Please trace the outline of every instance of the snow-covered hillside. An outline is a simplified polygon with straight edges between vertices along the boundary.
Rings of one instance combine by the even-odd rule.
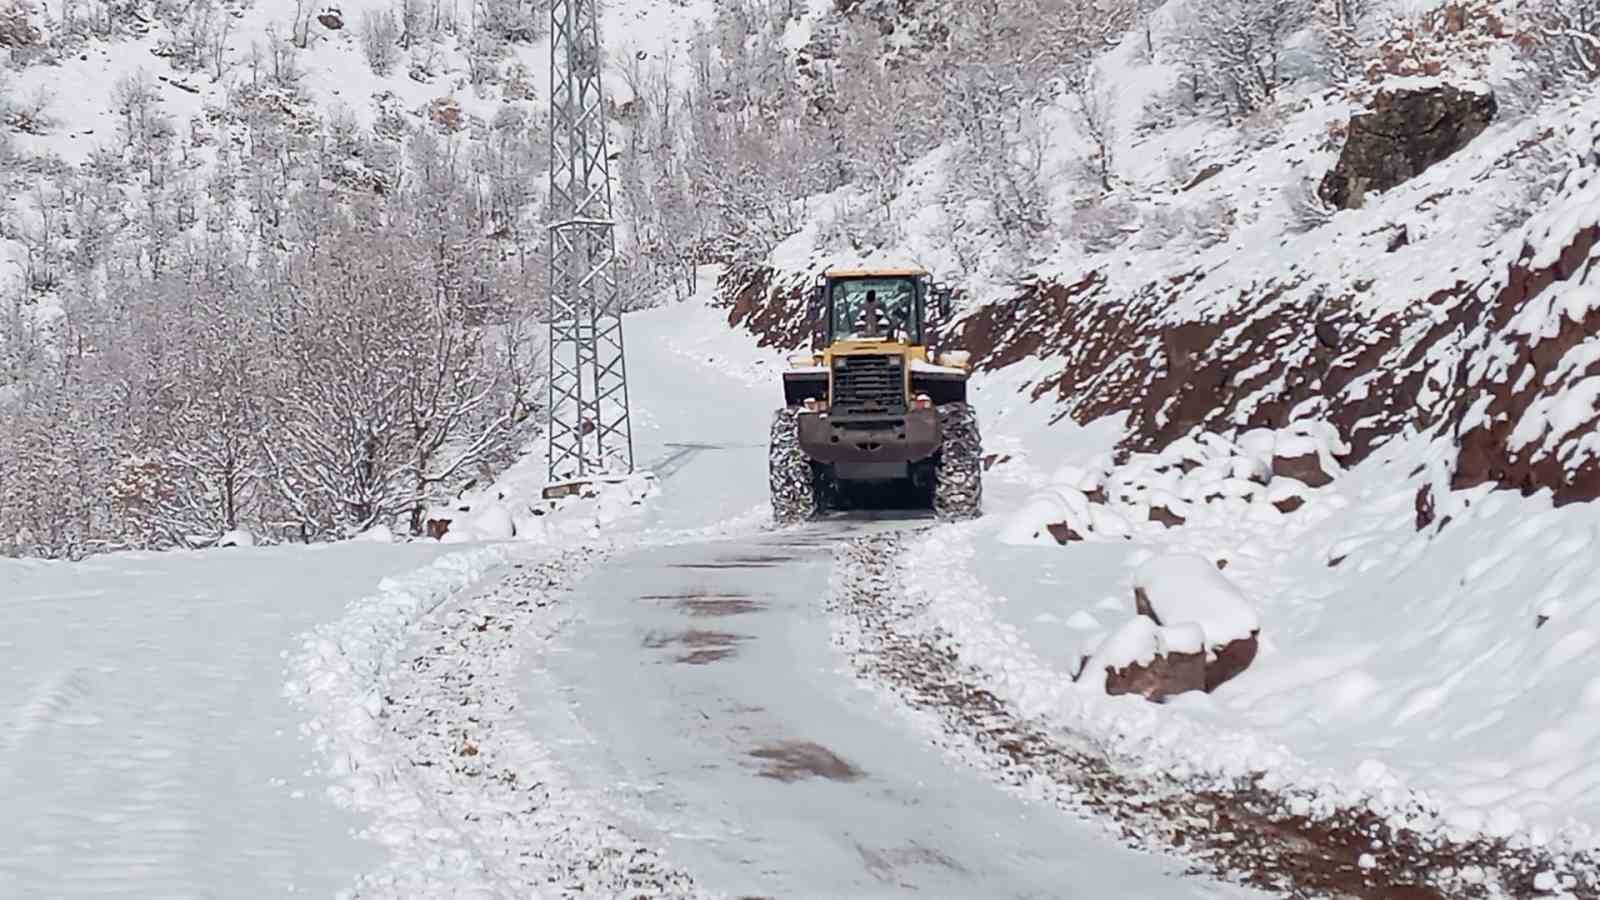
[[[348,536],[378,523],[420,534],[430,505],[486,484],[529,446],[541,409],[550,9],[548,3],[364,3],[336,8],[275,0],[257,3],[9,4],[0,90],[0,463],[0,548],[11,554],[65,556],[128,547],[199,546],[241,527],[269,541]],[[642,91],[674,97],[692,73],[687,61],[705,40],[712,3],[642,0],[604,4],[605,78],[620,183],[644,154],[628,123]],[[654,282],[629,280],[631,305],[656,294]],[[630,219],[621,230],[624,248],[639,243]]]
[[[1592,848],[1597,821],[1592,662],[1596,471],[1594,367],[1600,116],[1593,89],[1593,25],[1552,26],[1569,4],[1310,4],[1310,12],[1358,11],[1342,75],[1327,61],[1342,33],[1313,17],[1285,33],[1279,83],[1253,104],[1199,99],[1195,6],[1169,3],[1096,61],[1080,83],[1037,111],[1049,134],[1034,146],[1047,188],[1034,196],[1051,226],[1020,253],[1006,230],[981,227],[993,209],[963,194],[976,173],[956,138],[911,158],[887,201],[888,236],[850,247],[833,220],[862,215],[861,194],[845,190],[814,204],[818,219],[724,284],[731,321],[780,349],[807,341],[802,290],[819,269],[842,260],[911,258],[966,287],[966,307],[949,338],[976,353],[990,485],[987,520],[935,533],[909,550],[904,566],[912,597],[1008,702],[1153,765],[1228,779],[1262,777],[1314,817],[1352,808],[1405,819],[1459,839]],[[1196,552],[1221,564],[1261,616],[1260,650],[1250,668],[1208,697],[1108,698],[1097,676],[1073,683],[1132,614],[1139,565],[1172,552]],[[1494,96],[1494,119],[1452,153],[1352,209],[1333,208],[1318,185],[1341,161],[1359,117],[1406,96],[1447,96]]]

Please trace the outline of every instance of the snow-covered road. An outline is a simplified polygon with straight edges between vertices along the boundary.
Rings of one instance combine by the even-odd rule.
[[[565,597],[566,619],[552,638],[532,643],[518,704],[528,733],[548,747],[577,794],[591,797],[606,817],[711,893],[785,898],[924,897],[1242,897],[1240,890],[1181,878],[1182,863],[1129,851],[1099,826],[1007,792],[982,773],[955,765],[917,724],[855,675],[827,609],[835,550],[852,536],[907,526],[895,515],[876,521],[835,519],[784,532],[743,528],[687,540],[684,531],[736,516],[766,500],[766,424],[779,395],[778,355],[755,351],[697,304],[642,314],[630,320],[630,366],[649,375],[634,387],[640,457],[661,480],[641,545],[602,562]]]
[[[835,545],[846,537],[891,524],[832,522],[764,536],[646,549],[611,560],[575,589],[574,620],[539,654],[522,697],[531,732],[553,742],[575,779],[607,797],[609,806],[705,888],[734,895],[832,898],[924,895],[946,897],[1147,897],[1222,896],[1218,887],[1177,881],[1180,864],[1127,851],[1098,827],[1004,792],[975,771],[957,768],[914,726],[861,686],[835,644],[826,605]]]

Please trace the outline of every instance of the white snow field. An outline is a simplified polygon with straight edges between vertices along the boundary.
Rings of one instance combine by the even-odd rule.
[[[382,579],[423,565],[443,552],[437,545],[354,543],[306,547],[236,548],[164,554],[116,554],[74,564],[0,560],[0,811],[0,897],[160,896],[255,897],[299,892],[322,897],[349,886],[354,874],[380,861],[378,848],[351,835],[360,822],[326,802],[311,747],[299,738],[300,714],[280,697],[285,660],[299,633],[338,615],[344,604]]]

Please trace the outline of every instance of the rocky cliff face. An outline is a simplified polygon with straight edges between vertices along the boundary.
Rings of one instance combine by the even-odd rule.
[[[1347,139],[1337,166],[1324,177],[1318,192],[1325,202],[1340,209],[1360,208],[1368,192],[1388,190],[1407,181],[1460,150],[1487,128],[1497,115],[1497,101],[1492,94],[1464,90],[1451,85],[1379,90],[1368,112],[1351,118]]]

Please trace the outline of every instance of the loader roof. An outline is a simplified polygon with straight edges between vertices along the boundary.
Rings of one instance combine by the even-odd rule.
[[[899,266],[886,266],[884,267],[843,267],[831,268],[824,273],[827,278],[921,276],[928,274],[926,270],[917,267]]]

